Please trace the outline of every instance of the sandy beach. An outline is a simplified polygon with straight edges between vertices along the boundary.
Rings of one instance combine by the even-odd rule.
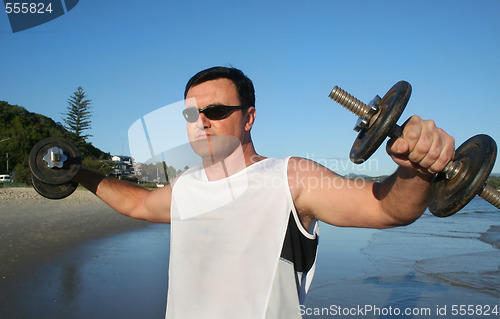
[[[0,266],[0,279],[4,282],[14,280],[25,272],[28,266],[49,260],[73,247],[83,243],[88,240],[106,236],[132,229],[147,226],[147,222],[136,220],[119,214],[104,203],[92,193],[84,189],[78,189],[70,196],[61,200],[50,200],[42,197],[31,188],[0,188],[0,254],[2,262]]]

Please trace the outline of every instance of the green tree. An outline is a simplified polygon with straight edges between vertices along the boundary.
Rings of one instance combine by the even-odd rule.
[[[85,140],[92,135],[86,135],[82,132],[91,128],[91,123],[90,119],[92,115],[91,110],[91,100],[87,98],[86,94],[80,85],[74,93],[68,100],[67,112],[63,114],[67,116],[63,119],[66,124],[65,128],[74,134],[77,140],[81,139]]]
[[[83,160],[83,166],[91,170],[93,170],[107,176],[113,168],[113,162],[109,160],[101,160],[97,159],[94,157],[84,157]]]

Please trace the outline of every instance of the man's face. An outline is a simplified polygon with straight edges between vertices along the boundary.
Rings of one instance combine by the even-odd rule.
[[[251,127],[248,123],[248,113],[244,110],[234,110],[227,118],[219,120],[210,120],[201,112],[197,121],[192,123],[187,122],[187,131],[189,140],[196,153],[204,158],[211,156],[213,160],[220,160],[220,157],[226,157],[239,145],[244,144],[249,135],[249,131]],[[199,110],[208,106],[213,105],[240,106],[240,101],[234,83],[228,79],[223,78],[204,82],[192,87],[188,91],[186,97],[186,107],[196,106]],[[189,105],[190,101],[196,101],[196,105]]]

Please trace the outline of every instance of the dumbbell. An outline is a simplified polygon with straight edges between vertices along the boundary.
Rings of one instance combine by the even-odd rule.
[[[481,134],[472,137],[462,144],[455,152],[454,160],[450,161],[443,170],[435,176],[431,186],[431,196],[428,207],[430,212],[437,217],[446,217],[452,215],[461,209],[477,195],[483,198],[496,207],[500,209],[500,192],[486,183],[496,160],[497,146],[494,140],[488,135]],[[360,117],[354,129],[359,133],[351,149],[350,158],[355,164],[360,164],[366,161],[378,148],[388,136],[392,138],[402,137],[402,127],[396,124],[408,102],[411,94],[411,86],[408,82],[399,81],[381,98],[377,95],[368,105],[362,102],[337,86],[329,94],[330,98]]]
[[[57,137],[51,137],[38,142],[31,150],[29,156],[29,166],[32,177],[31,181],[34,188],[40,195],[50,199],[62,199],[72,194],[78,186],[78,183],[72,180],[80,169],[82,160],[80,152],[76,146],[71,142],[63,138]]]

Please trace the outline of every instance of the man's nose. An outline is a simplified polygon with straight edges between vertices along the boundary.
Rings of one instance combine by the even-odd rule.
[[[203,113],[199,113],[199,116],[197,120],[196,124],[199,129],[204,129],[210,127],[210,121]]]

